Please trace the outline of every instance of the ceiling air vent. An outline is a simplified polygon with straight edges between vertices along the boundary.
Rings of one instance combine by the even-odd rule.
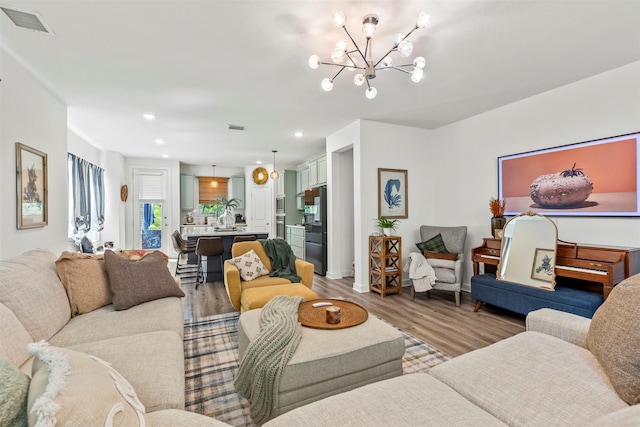
[[[47,25],[42,17],[39,13],[3,6],[0,7],[13,23],[18,27],[41,32],[52,35],[55,35],[51,28]]]
[[[235,130],[242,131],[246,130],[246,126],[230,124],[228,126],[229,131],[230,130]]]

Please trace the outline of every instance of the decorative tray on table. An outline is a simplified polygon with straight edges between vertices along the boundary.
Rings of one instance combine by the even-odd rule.
[[[368,312],[364,307],[352,302],[340,299],[317,299],[301,303],[298,310],[299,320],[302,326],[319,329],[342,329],[358,325],[366,321],[368,317]],[[326,320],[326,306],[315,307],[312,305],[320,302],[327,302],[334,306],[340,307],[341,317],[341,321],[336,324],[329,324]]]

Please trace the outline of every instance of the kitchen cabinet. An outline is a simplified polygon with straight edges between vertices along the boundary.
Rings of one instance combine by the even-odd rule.
[[[327,167],[326,156],[322,156],[313,160],[308,163],[309,179],[309,188],[325,185],[327,181]]]
[[[238,205],[236,209],[243,210],[245,209],[245,176],[231,176],[230,181],[229,198],[234,198],[238,200]]]
[[[180,206],[181,210],[188,211],[194,210],[194,175],[180,174]]]
[[[278,170],[279,176],[275,181],[275,191],[276,197],[282,197],[286,195],[285,184],[286,180],[289,179],[292,171],[288,171],[283,170],[279,171]]]
[[[298,194],[303,194],[309,187],[309,171],[308,167],[305,168],[299,171],[300,173],[300,191],[298,191]]]
[[[290,245],[293,252],[296,257],[300,259],[305,259],[305,230],[304,226],[292,226],[290,225],[286,227],[286,242]]]

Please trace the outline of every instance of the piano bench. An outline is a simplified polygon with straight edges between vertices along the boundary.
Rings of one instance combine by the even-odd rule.
[[[549,308],[591,318],[597,309],[603,302],[603,294],[565,286],[557,285],[554,292],[496,279],[496,275],[492,273],[471,276],[471,297],[479,302],[476,306],[476,312],[482,302],[525,315],[532,311],[542,308]]]

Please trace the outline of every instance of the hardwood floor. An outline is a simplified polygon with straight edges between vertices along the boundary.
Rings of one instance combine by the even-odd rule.
[[[474,305],[469,294],[463,292],[460,308],[455,306],[454,297],[451,292],[431,291],[429,295],[421,293],[411,300],[409,288],[405,287],[402,295],[389,295],[383,298],[377,293],[358,293],[352,289],[353,278],[346,278],[335,280],[315,275],[313,289],[321,298],[341,297],[360,304],[370,312],[453,357],[488,345],[526,330],[523,316],[496,308],[484,306],[478,313],[473,313]],[[186,296],[183,301],[185,320],[190,321],[212,315],[235,311],[229,302],[222,282],[202,284],[196,291],[194,285],[182,286]]]

